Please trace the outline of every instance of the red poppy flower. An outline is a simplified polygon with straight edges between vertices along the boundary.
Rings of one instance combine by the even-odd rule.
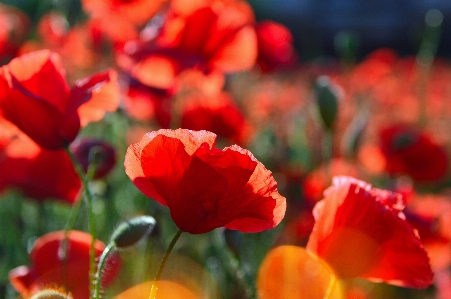
[[[89,251],[92,237],[87,233],[79,231],[70,231],[68,235],[68,248],[66,262],[62,261],[60,253],[61,243],[64,236],[64,231],[55,231],[47,234],[39,238],[35,243],[30,253],[31,266],[21,266],[10,271],[9,274],[9,279],[13,287],[23,296],[27,298],[34,293],[47,287],[62,287],[71,293],[74,299],[84,299],[89,298]],[[110,255],[107,261],[107,266],[108,270],[104,273],[102,282],[103,286],[109,285],[114,279],[118,273],[120,264],[120,259],[114,255]],[[96,256],[99,257],[105,248],[104,243],[97,240],[95,243]]]
[[[277,190],[277,184],[270,172],[261,163],[256,160],[250,152],[236,145],[220,150],[213,147],[217,135],[207,131],[193,131],[182,129],[176,130],[163,130],[147,133],[139,143],[133,144],[128,148],[125,159],[125,168],[127,174],[133,182],[144,194],[169,207],[172,218],[177,226],[182,230],[194,234],[199,234],[207,232],[219,227],[224,227],[245,232],[258,232],[275,227],[284,217],[286,206],[285,198],[280,195]]]
[[[50,149],[59,149],[64,147],[74,140],[80,130],[80,121],[83,117],[79,110],[85,103],[93,105],[92,101],[104,100],[99,94],[103,89],[112,85],[117,85],[115,81],[115,72],[111,70],[96,74],[90,77],[82,79],[76,82],[74,87],[70,89],[64,77],[65,72],[61,65],[61,60],[58,54],[45,50],[41,50],[24,55],[14,59],[1,69],[0,84],[0,110],[4,117],[13,123],[43,148]],[[116,101],[117,95],[110,100]]]
[[[0,191],[10,188],[18,189],[29,198],[38,200],[51,199],[57,199],[66,202],[73,203],[76,199],[81,186],[79,178],[75,171],[71,162],[64,150],[57,150],[51,151],[42,149],[26,135],[6,121],[0,118],[0,170]]]
[[[391,174],[400,174],[407,175],[419,182],[433,182],[444,178],[448,170],[448,159],[446,151],[428,135],[418,131],[413,128],[406,125],[399,124],[385,128],[380,131],[381,149],[386,159],[386,163],[387,171]]]
[[[419,288],[425,288],[433,283],[433,275],[429,263],[429,259],[416,232],[405,219],[403,212],[404,204],[399,194],[373,188],[368,184],[350,177],[333,177],[333,185],[325,191],[325,198],[314,207],[315,226],[307,244],[307,249],[315,253],[329,264],[341,278],[350,278],[359,276],[400,286]]]

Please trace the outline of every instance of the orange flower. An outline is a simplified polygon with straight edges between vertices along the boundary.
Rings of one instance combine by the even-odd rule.
[[[178,283],[170,281],[164,280],[160,280],[158,283],[158,299],[194,299],[199,298],[200,294],[196,294],[188,288]],[[128,289],[113,298],[114,299],[148,299],[151,291],[152,286],[152,282],[146,282]]]
[[[259,299],[293,299],[297,298],[308,299],[321,299],[325,298],[334,299],[343,299],[342,289],[341,284],[337,282],[334,274],[330,267],[313,254],[307,251],[303,247],[285,245],[274,248],[266,255],[259,269],[257,279],[257,290]]]

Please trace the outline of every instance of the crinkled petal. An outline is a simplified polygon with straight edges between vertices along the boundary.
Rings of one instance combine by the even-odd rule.
[[[245,232],[258,232],[273,228],[279,224],[284,217],[286,209],[286,199],[277,192],[277,183],[269,170],[266,169],[262,163],[258,162],[252,154],[247,150],[243,149],[238,146],[231,146],[232,149],[241,152],[257,163],[256,167],[244,189],[238,196],[241,203],[237,207],[239,214],[235,220],[226,225],[226,228],[238,230]]]
[[[161,192],[168,193],[172,193],[177,191],[177,185],[180,181],[184,170],[186,170],[190,162],[191,156],[200,146],[204,145],[210,147],[214,144],[216,136],[212,133],[204,131],[194,133],[193,131],[179,129],[174,131],[162,129],[158,131],[147,133],[140,142],[132,145],[128,148],[125,159],[125,169],[127,174],[136,186],[146,195],[156,200],[162,204],[167,205],[163,195],[157,191],[156,186]]]

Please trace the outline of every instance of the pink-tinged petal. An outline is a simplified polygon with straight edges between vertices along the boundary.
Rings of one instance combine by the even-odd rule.
[[[12,60],[5,68],[6,72],[15,78],[19,84],[13,84],[11,88],[16,88],[27,94],[27,96],[39,99],[56,108],[63,115],[66,111],[69,91],[69,87],[65,79],[65,72],[62,66],[61,58],[57,53],[46,50],[40,50],[23,55]]]
[[[191,156],[199,147],[204,146],[208,148],[212,148],[215,144],[216,138],[216,134],[204,130],[200,131],[194,131],[181,129],[173,130],[166,129],[162,129],[155,132],[152,132],[146,135],[153,136],[162,135],[168,137],[175,138],[181,141],[185,147],[186,152]]]
[[[98,121],[102,119],[106,112],[113,112],[117,110],[120,100],[120,91],[119,84],[117,80],[117,72],[111,69],[81,80],[77,82],[75,86],[72,90],[79,89],[79,92],[85,91],[86,95],[90,94],[89,98],[78,109],[78,113],[80,116],[82,126],[86,125],[90,122]]]
[[[279,224],[284,217],[286,210],[286,199],[277,192],[277,184],[270,171],[266,169],[264,165],[256,160],[254,156],[247,150],[243,149],[238,146],[232,146],[231,149],[240,152],[244,154],[257,164],[253,173],[243,191],[238,196],[240,197],[236,200],[241,202],[237,209],[239,209],[239,213],[235,220],[226,225],[227,228],[232,229],[239,230],[243,232],[258,232],[273,228]]]
[[[327,262],[341,278],[349,278],[360,276],[397,285],[418,288],[424,288],[432,284],[433,276],[429,263],[428,257],[417,234],[406,220],[402,210],[404,206],[400,196],[390,192],[373,188],[364,182],[347,177],[335,177],[332,187],[326,190],[324,199],[315,206],[314,213],[316,223],[307,245],[307,249],[317,254]]]

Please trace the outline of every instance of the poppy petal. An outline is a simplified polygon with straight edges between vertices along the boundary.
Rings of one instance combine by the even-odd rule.
[[[31,94],[24,90],[22,84],[15,77],[11,76],[10,78],[13,89],[7,90],[5,86],[5,79],[0,79],[3,83],[1,88],[6,92],[0,99],[0,107],[5,118],[13,123],[37,143],[41,146],[47,149],[55,149],[62,148],[73,140],[79,132],[80,124],[78,114],[74,113],[65,117],[57,108],[39,96]],[[29,111],[33,111],[32,115]]]
[[[69,87],[65,79],[65,72],[62,66],[61,58],[57,53],[46,50],[40,50],[23,55],[12,60],[5,68],[7,73],[16,78],[20,85],[13,85],[13,88],[17,88],[26,91],[27,95],[36,97],[56,108],[61,114],[65,113],[67,105],[66,99],[69,93]]]
[[[77,81],[71,92],[71,103],[76,108],[78,108],[78,113],[80,116],[82,126],[88,125],[87,123],[101,120],[105,114],[105,112],[113,112],[118,108],[120,100],[120,94],[119,85],[117,79],[117,72],[111,69],[93,75],[87,78]]]
[[[233,149],[241,152],[257,163],[254,171],[243,191],[239,195],[237,201],[241,201],[239,214],[234,221],[226,225],[227,228],[238,230],[244,232],[258,232],[275,227],[281,222],[284,217],[286,210],[286,199],[277,192],[277,183],[269,170],[267,170],[263,164],[257,161],[253,155],[247,150],[243,149],[238,146],[232,146]]]
[[[325,191],[325,199],[317,203],[314,209],[316,223],[307,245],[307,249],[318,254],[322,258],[335,270],[340,277],[345,278],[360,276],[397,285],[418,288],[425,288],[433,282],[433,275],[429,265],[429,259],[416,233],[406,220],[402,211],[404,207],[398,195],[390,192],[373,188],[368,184],[349,177],[334,177],[333,186]]]
[[[174,186],[180,181],[183,170],[187,168],[191,158],[190,157],[200,146],[204,144],[209,147],[213,146],[216,136],[212,133],[204,131],[200,134],[194,134],[187,130],[174,130],[176,131],[162,129],[158,131],[147,133],[140,142],[132,145],[127,151],[125,161],[125,169],[127,174],[140,191],[164,205],[168,206],[161,194],[157,192],[155,184],[163,184],[167,189],[160,187],[159,189],[169,192],[175,192]],[[167,181],[166,176],[171,179]]]
[[[239,195],[248,181],[254,170],[256,162],[250,160],[248,156],[244,155],[240,152],[229,149],[222,151],[218,149],[211,149],[204,147],[200,147],[195,153],[179,184],[180,194],[171,201],[167,201],[170,209],[172,218],[179,228],[192,234],[198,234],[207,232],[219,227],[224,226],[235,218],[243,203]]]

